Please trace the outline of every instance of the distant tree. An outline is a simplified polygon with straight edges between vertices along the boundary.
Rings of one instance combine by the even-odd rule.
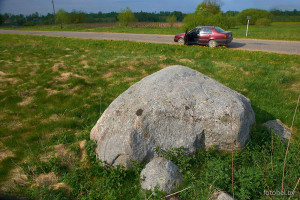
[[[184,18],[183,22],[186,29],[190,29],[195,27],[196,26],[218,26],[224,29],[227,29],[235,25],[235,21],[233,20],[229,17],[223,14],[220,9],[221,3],[217,0],[204,0],[197,8],[195,12],[193,14],[189,14]]]
[[[38,12],[36,12],[32,14],[26,16],[27,21],[33,21],[34,18],[39,18],[39,16]]]
[[[233,17],[239,14],[239,11],[227,11],[225,14],[226,16]]]
[[[175,15],[177,19],[177,21],[182,21],[185,15],[181,12],[179,11],[174,11],[170,14],[173,15]]]
[[[0,25],[4,24],[5,19],[4,21],[4,15],[0,14]]]
[[[57,24],[58,23],[59,23],[61,27],[61,29],[63,28],[63,24],[71,23],[70,22],[70,17],[69,13],[65,11],[62,9],[60,9],[56,14],[55,19]]]
[[[221,13],[221,2],[218,0],[203,0],[203,2],[199,5],[198,6],[196,12],[199,11],[201,11],[201,9],[206,9],[209,13],[216,14]]]
[[[71,23],[83,23],[85,19],[85,13],[78,11],[74,10],[70,13],[70,17]]]
[[[275,16],[280,16],[282,13],[283,12],[277,9],[273,9],[269,11],[271,12],[270,13]]]
[[[166,21],[170,24],[171,28],[172,27],[175,25],[173,24],[177,22],[177,17],[175,15],[171,15],[173,16],[168,17]]]
[[[137,22],[138,21],[133,12],[127,7],[125,10],[123,8],[121,11],[118,15],[118,17],[117,17],[120,24],[124,26],[128,26],[129,24],[133,22]]]
[[[25,22],[26,24],[26,19],[24,15],[22,14],[18,15],[12,15],[11,18],[12,20],[15,25],[22,26]]]
[[[256,9],[250,8],[252,9],[246,9],[241,12],[238,14],[238,18],[239,22],[245,25],[247,22],[247,16],[251,16],[251,17],[250,21],[249,21],[251,25],[254,25],[258,19],[262,19],[263,18],[267,19],[272,20],[272,14],[266,10]]]

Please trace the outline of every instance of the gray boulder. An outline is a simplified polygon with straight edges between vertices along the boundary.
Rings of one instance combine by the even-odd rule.
[[[141,187],[146,190],[154,190],[156,186],[159,186],[159,189],[167,193],[171,193],[173,191],[179,186],[182,181],[182,176],[179,171],[179,168],[172,162],[171,161],[164,158],[159,157],[154,159],[148,163],[142,171],[141,174],[142,183],[141,181]]]
[[[127,90],[115,99],[104,112],[93,128],[89,137],[97,142],[96,152],[99,159],[110,165],[121,165],[128,167],[135,159],[139,162],[149,162],[155,155],[155,148],[160,146],[162,150],[167,150],[171,148],[176,148],[183,147],[187,154],[192,154],[201,147],[207,148],[214,145],[221,150],[238,150],[243,148],[246,141],[250,138],[249,134],[250,128],[255,120],[255,116],[249,100],[239,93],[204,75],[199,72],[183,66],[176,65],[168,67],[146,77],[133,85]]]
[[[269,130],[274,132],[274,133],[278,135],[285,141],[290,139],[291,137],[291,131],[286,125],[281,122],[281,120],[277,119],[268,121],[266,123],[262,124],[269,129]]]

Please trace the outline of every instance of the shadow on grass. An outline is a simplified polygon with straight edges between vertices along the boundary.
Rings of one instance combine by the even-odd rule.
[[[28,198],[14,195],[10,194],[0,193],[0,199],[7,200],[30,200]]]

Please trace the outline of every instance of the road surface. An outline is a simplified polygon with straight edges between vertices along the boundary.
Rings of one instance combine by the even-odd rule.
[[[30,31],[8,30],[0,30],[0,34],[15,34],[34,35],[38,35],[58,37],[76,38],[91,39],[121,40],[125,40],[145,42],[158,43],[163,43],[174,44],[173,37],[175,36],[171,35],[145,34],[138,34],[116,33],[94,32],[84,32],[50,31]],[[234,39],[232,43],[227,47],[230,49],[242,49],[252,51],[259,51],[272,52],[286,54],[295,54],[300,55],[300,41],[284,41],[272,40],[250,39]]]

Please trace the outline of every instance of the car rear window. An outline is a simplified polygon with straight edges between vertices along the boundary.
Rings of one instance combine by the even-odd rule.
[[[212,29],[210,28],[202,28],[200,33],[203,34],[212,34]]]
[[[215,27],[215,30],[220,33],[225,32],[224,30],[218,27]]]

